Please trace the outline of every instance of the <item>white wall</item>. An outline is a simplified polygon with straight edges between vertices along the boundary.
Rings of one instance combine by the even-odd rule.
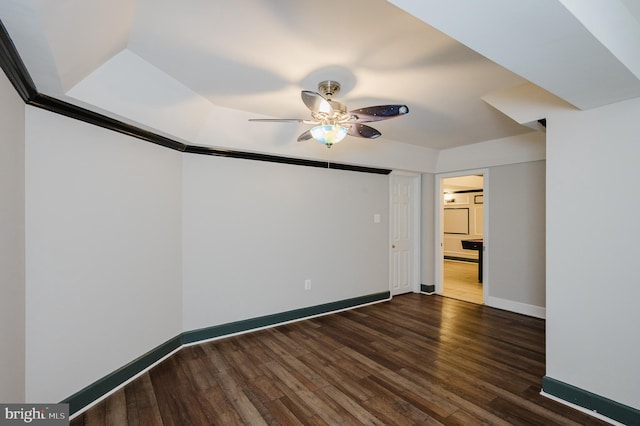
[[[381,292],[388,291],[388,176],[188,154],[184,154],[183,170],[184,324],[185,331]],[[312,279],[312,290],[304,290],[304,279]],[[374,214],[381,214],[381,223],[374,223]]]
[[[489,293],[484,302],[488,305],[539,317],[544,317],[545,297],[545,161],[537,161],[489,168],[489,242],[487,248],[487,265],[489,277]]]
[[[421,238],[421,284],[429,286],[435,285],[435,260],[434,237],[435,203],[436,201],[434,192],[435,176],[429,173],[424,173],[421,177]]]
[[[35,108],[26,107],[26,356],[21,352],[11,366],[26,362],[26,400],[31,401],[58,401],[71,395],[182,332],[388,290],[388,175],[367,174],[180,153]],[[304,291],[304,279],[312,279],[312,290]],[[381,214],[381,223],[374,223],[374,214]],[[19,303],[13,312],[24,312]]]
[[[637,330],[640,319],[640,282],[637,265],[640,253],[637,237],[640,233],[638,185],[640,181],[640,147],[637,122],[640,115],[640,98],[588,111],[558,112],[548,117],[547,164],[547,376],[640,410],[640,367],[640,341]]]
[[[177,152],[39,109],[27,106],[26,118],[26,399],[35,402],[59,401],[181,333],[181,247],[180,228],[181,154]]]
[[[0,291],[2,295],[0,301],[0,402],[23,402],[25,394],[24,378],[25,370],[24,352],[25,348],[25,291],[24,282],[25,278],[24,235],[24,174],[25,170],[24,149],[24,103],[7,79],[4,73],[0,72],[0,128],[2,132],[0,143]]]

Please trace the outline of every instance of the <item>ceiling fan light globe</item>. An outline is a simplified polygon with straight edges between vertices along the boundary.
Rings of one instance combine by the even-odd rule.
[[[345,138],[348,132],[348,128],[343,126],[337,125],[319,125],[310,129],[311,134],[314,139],[323,144],[329,147],[334,144],[338,143]]]

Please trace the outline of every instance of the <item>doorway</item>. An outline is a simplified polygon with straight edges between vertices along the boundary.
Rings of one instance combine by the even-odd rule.
[[[486,251],[488,232],[488,170],[484,169],[436,175],[436,194],[438,194],[436,205],[436,293],[472,303],[483,304],[487,294],[488,282],[486,267]]]

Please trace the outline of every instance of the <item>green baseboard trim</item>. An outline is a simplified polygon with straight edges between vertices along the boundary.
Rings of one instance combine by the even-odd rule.
[[[421,292],[428,293],[435,293],[435,285],[429,285],[421,284]]]
[[[90,404],[121,385],[159,360],[182,346],[181,340],[180,336],[176,336],[133,361],[108,375],[91,384],[60,402],[69,404],[69,414],[71,415]]]
[[[570,403],[598,413],[599,414],[626,425],[640,425],[640,410],[625,405],[598,395],[565,383],[544,375],[542,382],[543,392]]]
[[[69,412],[71,416],[120,386],[172,352],[186,344],[192,344],[200,341],[274,325],[282,323],[351,308],[362,305],[386,300],[390,298],[390,291],[373,294],[275,314],[182,333],[155,348],[126,365],[89,385],[60,402],[69,404]]]
[[[313,316],[355,307],[361,305],[385,300],[390,298],[390,292],[386,292],[378,293],[305,308],[297,309],[276,314],[259,317],[225,324],[186,332],[182,333],[182,340],[183,344],[189,344],[193,343],[260,328],[267,327],[290,321],[297,320]]]

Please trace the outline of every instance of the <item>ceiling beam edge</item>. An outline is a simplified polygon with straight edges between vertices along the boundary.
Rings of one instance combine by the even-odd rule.
[[[37,96],[37,89],[23,62],[18,53],[16,48],[5,27],[0,19],[0,66],[3,70],[21,98],[26,103]]]

